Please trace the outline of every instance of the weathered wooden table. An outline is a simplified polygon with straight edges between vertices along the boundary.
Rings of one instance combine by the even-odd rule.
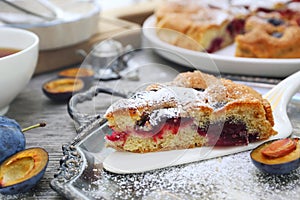
[[[41,122],[46,122],[46,127],[31,130],[25,133],[26,139],[26,148],[33,147],[42,147],[49,152],[49,163],[43,179],[39,183],[33,190],[25,194],[12,196],[0,196],[0,199],[21,199],[25,198],[32,199],[61,199],[61,197],[54,191],[50,188],[49,183],[53,176],[59,166],[59,161],[62,156],[61,146],[74,138],[76,134],[73,121],[69,116],[67,112],[67,108],[66,104],[60,104],[54,103],[43,94],[41,87],[44,82],[55,77],[55,73],[50,73],[42,75],[34,77],[23,91],[12,103],[6,116],[13,118],[23,127],[26,127]]]

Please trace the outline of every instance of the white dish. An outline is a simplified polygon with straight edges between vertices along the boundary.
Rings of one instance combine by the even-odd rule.
[[[37,35],[29,31],[15,28],[1,27],[0,30],[0,43],[2,48],[16,49],[20,51],[10,55],[6,56],[0,58],[0,115],[5,115],[9,109],[10,104],[16,97],[26,86],[29,82],[35,70],[38,59],[38,51],[39,39]]]
[[[184,65],[191,68],[197,68],[197,69],[209,72],[217,72],[216,68],[222,73],[238,74],[243,75],[249,75],[269,77],[285,77],[291,74],[300,70],[300,59],[267,59],[245,58],[234,57],[234,45],[229,46],[217,52],[211,54],[184,49],[170,44],[163,41],[158,38],[156,33],[155,26],[155,16],[151,16],[147,18],[143,25],[143,33],[146,39],[146,45],[156,48],[156,52],[161,56],[169,60],[179,64]],[[180,55],[190,62],[188,63],[182,59],[178,59],[178,57],[174,57],[174,53]],[[173,53],[171,54],[166,52],[168,51]],[[157,50],[161,49],[165,51]]]

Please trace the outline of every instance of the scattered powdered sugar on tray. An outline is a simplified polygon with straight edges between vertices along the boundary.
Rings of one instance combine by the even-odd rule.
[[[300,168],[289,174],[279,176],[266,174],[261,172],[251,163],[249,151],[241,153],[223,157],[184,165],[137,174],[120,175],[101,170],[97,178],[92,183],[93,187],[85,190],[86,194],[92,198],[119,199],[141,199],[145,200],[156,199],[224,199],[228,200],[243,199],[269,199],[278,200],[295,199],[299,198],[300,190]]]

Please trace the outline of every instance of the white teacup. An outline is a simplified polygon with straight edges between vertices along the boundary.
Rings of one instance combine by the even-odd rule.
[[[29,31],[22,29],[18,28],[0,27],[0,51],[3,51],[5,49],[15,49],[20,51],[0,58],[0,115],[4,115],[8,111],[10,103],[14,100],[17,95],[24,89],[30,80],[34,73],[37,64],[39,47],[39,37],[35,34]]]

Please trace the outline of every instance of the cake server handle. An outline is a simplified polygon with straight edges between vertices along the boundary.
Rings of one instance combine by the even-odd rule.
[[[278,133],[282,133],[280,134],[286,133],[291,134],[293,130],[292,125],[287,114],[287,107],[294,94],[295,95],[300,88],[300,71],[298,71],[283,80],[274,87],[266,94],[264,96],[270,103],[273,111],[273,115],[275,124],[274,129],[278,131]]]
[[[82,113],[77,109],[77,105],[84,102],[89,101],[90,101],[96,96],[101,93],[102,93],[114,96],[125,98],[127,97],[127,95],[113,90],[113,89],[109,88],[105,88],[97,86],[92,87],[86,91],[81,93],[78,93],[72,96],[67,105],[67,109],[68,113],[73,120],[77,123],[78,128],[76,128],[77,133],[79,133],[88,125],[97,120],[99,120],[100,125],[104,123],[105,123],[106,120],[99,115],[101,114],[92,115],[84,113]]]

